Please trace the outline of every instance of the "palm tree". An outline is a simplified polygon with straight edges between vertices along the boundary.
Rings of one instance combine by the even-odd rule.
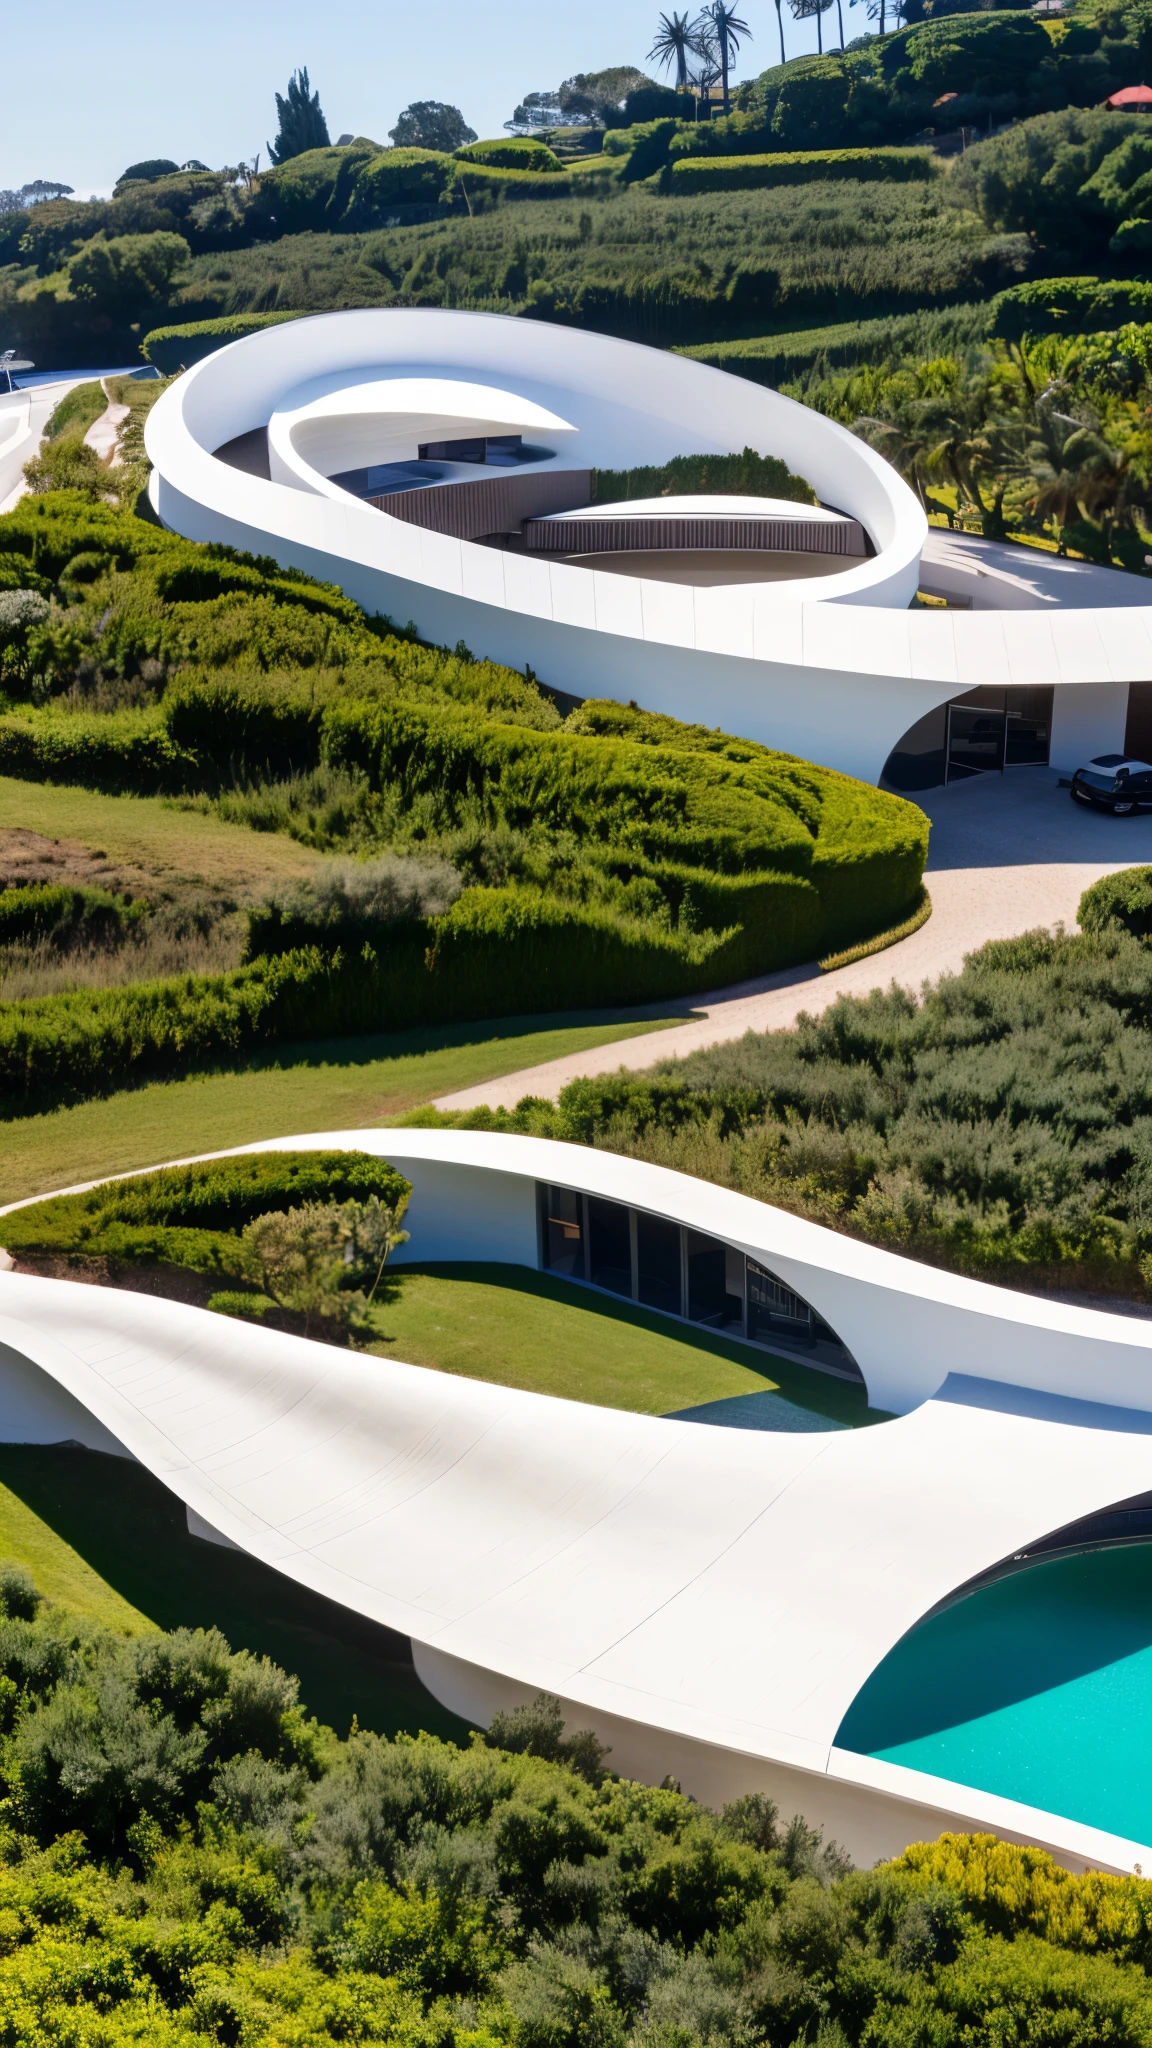
[[[706,51],[712,54],[719,68],[722,87],[723,114],[729,113],[729,72],[743,37],[752,38],[750,27],[725,0],[710,0],[694,25],[695,45],[702,55]]]
[[[674,10],[671,14],[661,12],[656,38],[646,61],[657,60],[665,69],[674,62],[676,67],[676,90],[682,92],[687,91],[688,82],[687,56],[696,53],[695,37],[687,13],[681,15]]]
[[[822,14],[831,7],[832,0],[788,0],[794,19],[801,20],[815,16],[817,24],[818,44],[818,53],[823,55],[822,34]],[[843,45],[843,37],[841,28],[841,45]]]
[[[782,23],[782,0],[774,0],[778,19],[778,27],[780,43],[780,59],[782,67],[786,62],[785,48]]]

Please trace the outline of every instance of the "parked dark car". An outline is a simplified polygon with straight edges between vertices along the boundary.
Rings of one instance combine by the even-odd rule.
[[[1076,769],[1071,782],[1072,801],[1110,811],[1114,815],[1126,815],[1152,806],[1152,765],[1128,755],[1109,754],[1095,759],[1086,766]]]

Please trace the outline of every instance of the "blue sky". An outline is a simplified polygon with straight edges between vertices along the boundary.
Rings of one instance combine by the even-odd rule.
[[[346,0],[328,8],[299,0],[199,0],[194,8],[142,4],[144,0],[54,0],[41,16],[24,16],[27,61],[17,66],[0,133],[0,187],[15,187],[37,177],[66,181],[80,197],[107,192],[127,163],[151,156],[196,157],[214,167],[262,151],[275,130],[274,94],[298,65],[307,64],[334,138],[341,132],[363,133],[383,142],[401,109],[415,99],[435,98],[457,105],[481,136],[497,134],[526,90],[555,88],[564,76],[617,63],[644,64],[662,0],[581,0],[580,6],[509,0],[485,10],[470,0],[426,0],[400,8],[391,0]],[[747,0],[741,10],[753,31],[736,76],[754,75],[779,59],[776,13],[771,0]],[[787,55],[816,49],[815,21],[793,22],[784,4]],[[867,30],[864,5],[843,2],[846,39]],[[823,18],[828,41],[835,42],[835,7]]]

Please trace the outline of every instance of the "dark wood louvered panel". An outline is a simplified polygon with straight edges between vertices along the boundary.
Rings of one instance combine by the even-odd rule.
[[[518,534],[525,521],[587,505],[591,501],[592,470],[547,471],[539,474],[491,474],[468,480],[428,486],[372,498],[366,501],[394,518],[465,541],[492,534]]]
[[[528,520],[524,529],[526,545],[533,551],[559,552],[568,555],[626,551],[727,550],[822,553],[862,557],[867,553],[862,526],[854,520],[833,521],[741,518],[711,516],[667,518],[649,516],[548,521],[537,516]]]

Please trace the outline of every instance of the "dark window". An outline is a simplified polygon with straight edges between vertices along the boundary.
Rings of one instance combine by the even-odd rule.
[[[980,772],[999,771],[1004,765],[1005,716],[1003,710],[979,705],[955,702],[949,706],[947,773],[949,780]]]
[[[726,1310],[726,1285],[725,1248],[722,1243],[697,1233],[687,1232],[687,1265],[688,1315],[691,1320],[699,1322],[724,1322]]]
[[[642,1304],[678,1316],[681,1312],[681,1246],[679,1225],[638,1213],[636,1219],[637,1243],[638,1299]]]
[[[1006,716],[1005,760],[1007,766],[1030,765],[1048,765],[1053,696],[1052,686],[1009,687],[1005,692]]]
[[[547,1269],[571,1278],[583,1279],[585,1275],[581,1196],[569,1190],[549,1186],[544,1192],[544,1258]]]
[[[418,451],[419,459],[458,462],[484,463],[486,459],[487,443],[485,438],[456,439],[420,445]]]
[[[590,1247],[590,1278],[594,1284],[630,1298],[632,1291],[631,1252],[629,1214],[627,1207],[599,1198],[589,1197],[587,1203]]]
[[[764,1341],[774,1335],[806,1346],[814,1342],[813,1317],[807,1304],[775,1277],[752,1260],[747,1260],[748,1336],[754,1340]]]

